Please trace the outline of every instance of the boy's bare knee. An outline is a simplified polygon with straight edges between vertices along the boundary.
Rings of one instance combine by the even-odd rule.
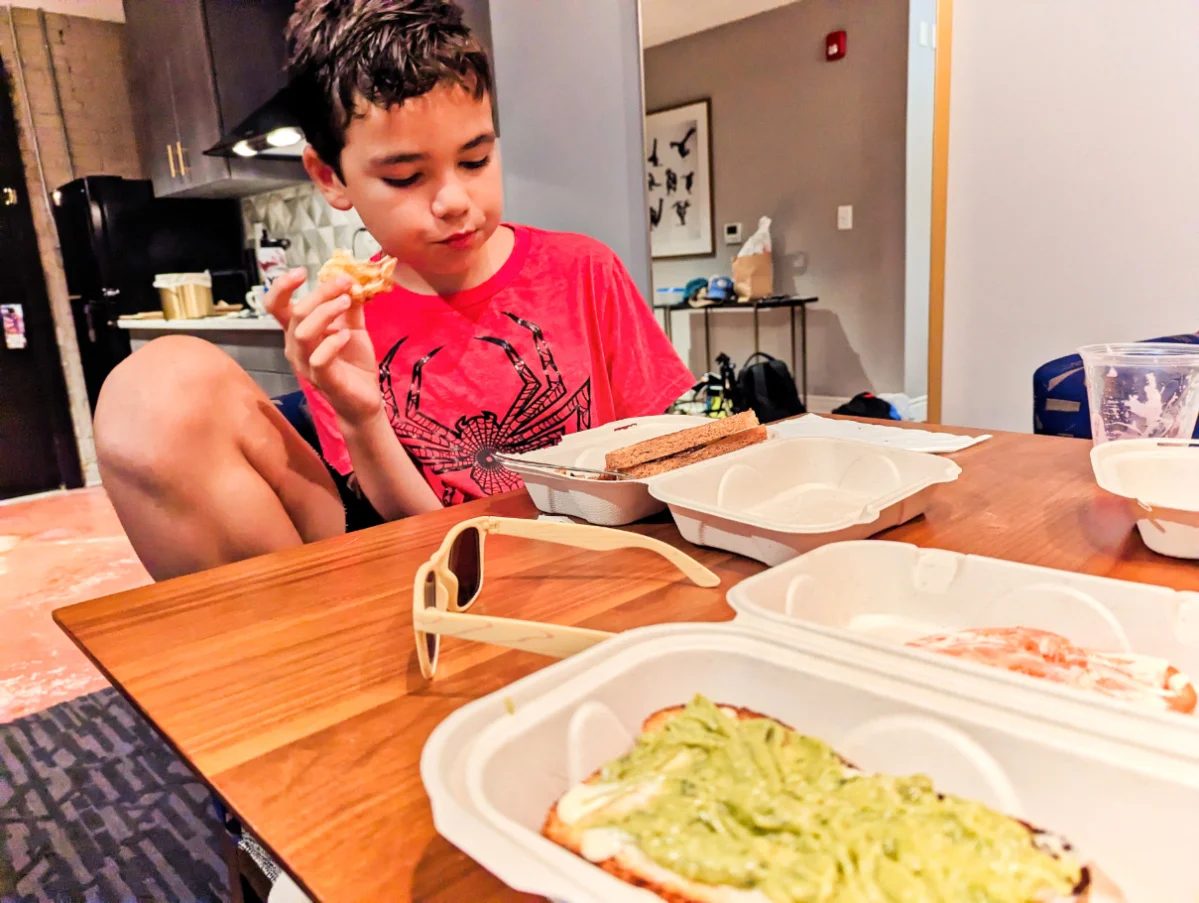
[[[221,415],[250,378],[221,350],[205,340],[189,336],[167,336],[150,342],[114,368],[102,387],[94,418],[94,432],[100,468],[110,473],[132,469],[149,475],[180,463],[179,450],[204,445],[219,435],[221,424],[229,421]]]

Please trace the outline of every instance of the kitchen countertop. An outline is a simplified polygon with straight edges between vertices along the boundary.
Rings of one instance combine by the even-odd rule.
[[[146,319],[117,320],[119,328],[131,331],[186,332],[219,330],[258,331],[278,332],[282,329],[273,317],[248,318],[228,317],[214,317],[210,318],[184,320]]]

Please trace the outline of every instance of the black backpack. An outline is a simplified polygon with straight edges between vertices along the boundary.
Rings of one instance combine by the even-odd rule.
[[[785,363],[767,354],[758,352],[748,359],[738,375],[725,354],[718,358],[727,396],[732,398],[734,412],[753,410],[762,424],[772,422],[806,413],[806,409],[799,397],[793,376]]]

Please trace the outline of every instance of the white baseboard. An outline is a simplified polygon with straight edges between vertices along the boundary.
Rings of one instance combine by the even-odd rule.
[[[925,422],[927,418],[928,396],[924,395],[912,398],[902,393],[876,393],[880,397],[888,401],[896,407],[902,414],[906,414],[905,418],[914,422]],[[809,395],[808,408],[811,413],[820,414],[828,414],[838,407],[848,402],[852,398],[843,396]]]
[[[827,414],[832,412],[836,408],[848,402],[851,398],[847,397],[818,395],[809,395],[807,407],[811,413],[820,414]]]
[[[19,503],[44,499],[65,494],[74,490],[60,489],[53,489],[26,495],[18,496],[0,500],[0,506],[14,505]]]
[[[913,422],[927,422],[928,416],[928,395],[926,394],[911,399],[910,403],[912,415]]]

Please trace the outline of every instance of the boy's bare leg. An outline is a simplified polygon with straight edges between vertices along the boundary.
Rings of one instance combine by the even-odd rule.
[[[118,366],[105,383],[96,409],[95,432],[100,470],[106,490],[139,557],[157,581],[344,533],[344,511],[337,489],[319,457],[238,364],[209,342],[194,337],[170,336],[152,341]]]

